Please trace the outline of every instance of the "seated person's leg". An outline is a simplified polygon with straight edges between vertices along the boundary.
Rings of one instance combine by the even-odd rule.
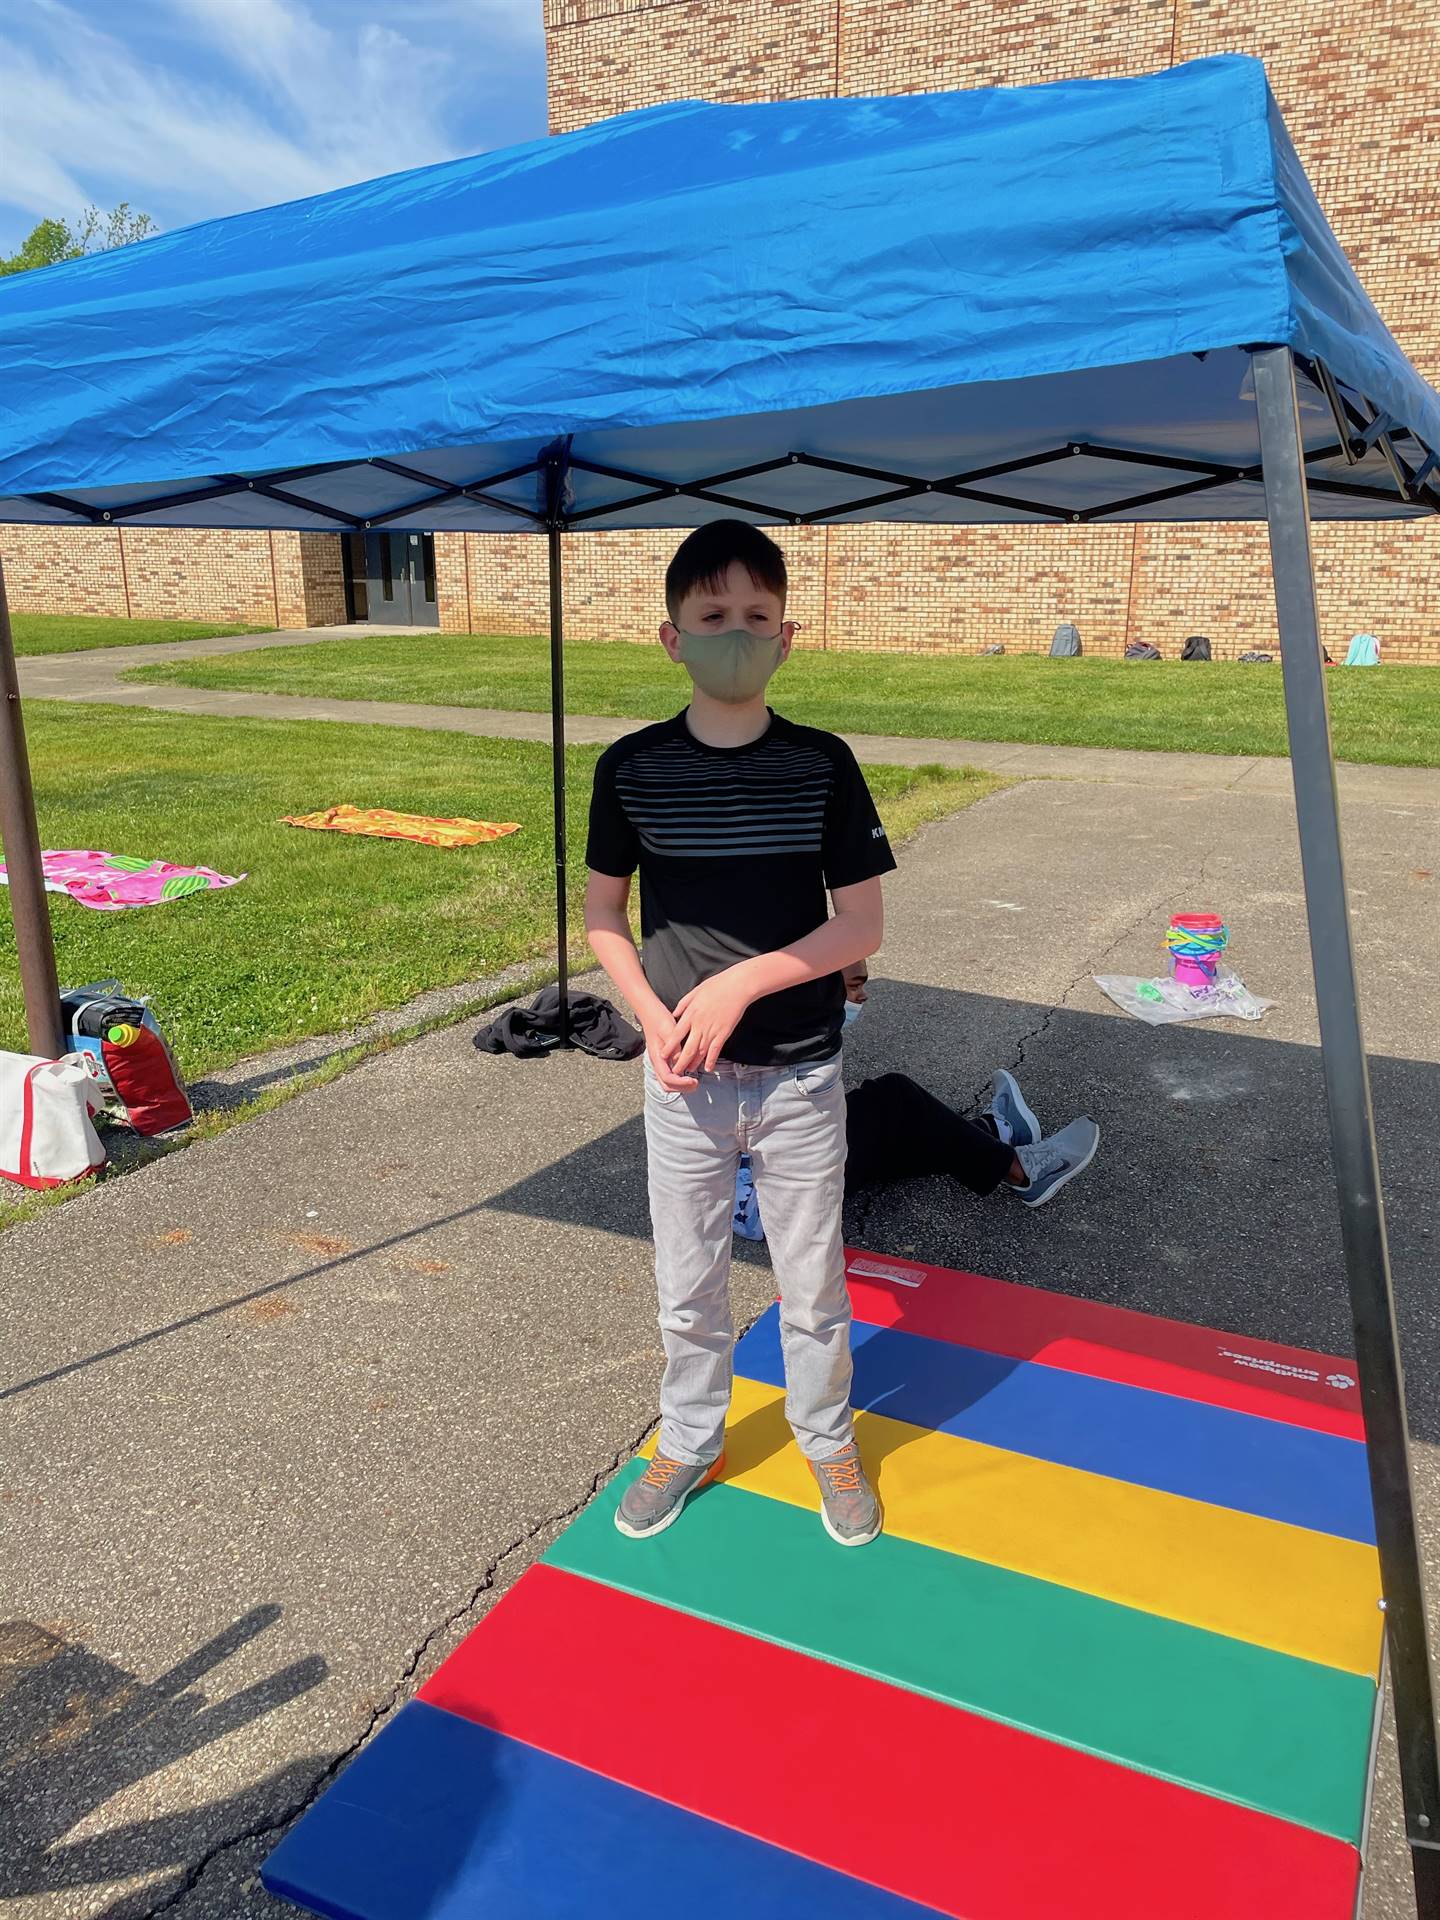
[[[965,1119],[907,1076],[893,1072],[861,1084],[847,1095],[847,1191],[898,1179],[940,1173],[954,1177],[975,1194],[988,1194],[1015,1172],[1015,1150],[986,1127]]]
[[[848,1153],[846,1194],[886,1181],[932,1173],[946,1173],[982,1196],[1006,1184],[1027,1207],[1040,1207],[1089,1164],[1098,1146],[1099,1128],[1083,1116],[1046,1139],[1013,1074],[1002,1068],[995,1073],[991,1101],[979,1124],[968,1121],[906,1076],[891,1073],[861,1084],[847,1098]],[[856,1017],[868,998],[868,967],[862,960],[844,974],[848,1017]]]

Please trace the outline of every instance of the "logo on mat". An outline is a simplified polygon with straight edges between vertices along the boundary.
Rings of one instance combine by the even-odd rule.
[[[1282,1377],[1318,1383],[1321,1377],[1318,1370],[1280,1361],[1264,1356],[1244,1353],[1222,1347],[1218,1350],[1220,1357],[1234,1362],[1237,1366]]]
[[[1318,1369],[1281,1361],[1264,1356],[1241,1352],[1223,1347],[1217,1349],[1219,1357],[1230,1361],[1239,1367],[1314,1384],[1320,1383],[1322,1377]],[[1336,1390],[1353,1389],[1357,1383],[1354,1377],[1344,1372],[1334,1371],[1324,1376],[1324,1384]]]

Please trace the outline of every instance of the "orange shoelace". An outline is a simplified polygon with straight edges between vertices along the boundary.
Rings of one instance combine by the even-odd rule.
[[[818,1463],[817,1472],[828,1476],[829,1491],[834,1493],[847,1492],[858,1492],[860,1488],[860,1462],[857,1454],[845,1459]]]
[[[642,1482],[663,1491],[680,1470],[682,1463],[657,1455],[652,1460],[649,1467],[642,1477]]]

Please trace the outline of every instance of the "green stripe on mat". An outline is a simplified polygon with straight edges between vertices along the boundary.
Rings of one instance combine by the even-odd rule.
[[[1360,1844],[1376,1688],[1364,1679],[888,1535],[860,1551],[841,1551],[825,1536],[817,1516],[780,1500],[720,1484],[695,1497],[679,1523],[653,1542],[629,1541],[613,1527],[613,1506],[648,1464],[641,1459],[577,1517],[544,1558],[557,1567],[1212,1794]]]

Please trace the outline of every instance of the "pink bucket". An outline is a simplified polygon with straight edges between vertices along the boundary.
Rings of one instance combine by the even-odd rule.
[[[1174,976],[1178,984],[1188,987],[1201,988],[1213,985],[1216,972],[1216,963],[1176,956],[1172,956]]]

